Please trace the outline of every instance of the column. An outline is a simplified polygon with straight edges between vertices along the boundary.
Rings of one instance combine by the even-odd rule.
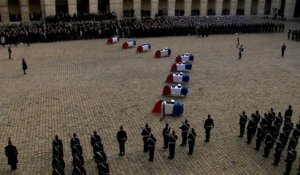
[[[24,0],[26,1],[20,1],[20,7],[21,11],[22,21],[26,21],[24,22],[30,21],[29,16],[29,7],[28,0]]]
[[[261,17],[265,16],[264,15],[264,12],[265,0],[258,0],[258,6],[257,15]]]
[[[200,11],[200,16],[207,16],[207,0],[201,0],[200,5],[201,3],[200,8],[201,8]]]
[[[222,9],[223,1],[221,0],[216,0],[216,6],[215,11],[216,9],[216,15],[218,16],[222,15]]]
[[[41,9],[42,17],[43,19],[48,16],[53,15],[57,14],[56,13],[56,10],[55,1],[51,0],[43,0],[39,1],[41,2]]]
[[[184,16],[191,16],[192,0],[184,0]]]
[[[9,14],[8,5],[7,1],[0,1],[0,10],[1,18],[2,22],[9,22]]]
[[[168,0],[168,16],[175,16],[175,6],[176,0]]]
[[[98,13],[98,0],[89,0],[89,12],[92,13]]]
[[[69,13],[70,15],[77,14],[77,0],[68,0],[68,7]]]
[[[230,3],[230,15],[236,15],[237,5],[237,0],[231,0]]]
[[[286,0],[285,5],[285,7],[284,14],[287,19],[289,19],[293,18],[294,14],[295,7],[296,3],[296,0]]]
[[[155,16],[158,12],[158,8],[159,2],[158,0],[151,0],[151,10],[150,8],[151,14],[151,18],[155,18]]]
[[[109,0],[110,6],[110,12],[115,12],[118,19],[119,19],[123,17],[123,0]]]
[[[244,6],[244,15],[246,16],[250,16],[251,12],[251,0],[245,0],[244,3],[245,1]]]
[[[141,17],[141,0],[133,0],[133,2],[134,16],[138,19],[142,18]]]

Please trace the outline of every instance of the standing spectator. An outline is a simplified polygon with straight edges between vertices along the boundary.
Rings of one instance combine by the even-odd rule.
[[[25,75],[26,73],[26,71],[28,68],[27,64],[24,58],[22,60],[22,68]]]
[[[126,131],[123,130],[123,126],[121,124],[120,129],[121,130],[117,132],[117,139],[119,144],[119,148],[120,152],[119,155],[123,156],[125,153],[125,143],[127,140],[127,135]]]
[[[213,118],[212,120],[210,114],[208,114],[208,117],[205,121],[204,127],[206,135],[206,140],[203,141],[208,142],[209,142],[210,136],[210,132],[213,127],[214,127],[214,123]]]
[[[281,49],[282,58],[284,55],[284,54],[286,47],[285,43],[283,43]]]
[[[8,144],[9,145],[5,147],[5,153],[7,157],[8,161],[8,163],[11,167],[11,170],[16,170],[17,168],[18,158],[17,160],[18,152],[16,146],[13,145],[9,136]]]

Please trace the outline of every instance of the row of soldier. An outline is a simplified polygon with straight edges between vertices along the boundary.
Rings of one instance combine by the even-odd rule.
[[[288,30],[288,39],[290,39],[296,41],[300,41],[300,29],[298,29],[290,30],[292,29]]]
[[[276,28],[280,28],[278,31],[282,31],[285,25],[269,22],[251,20],[244,17],[203,17],[197,16],[199,17],[167,17],[151,19],[152,18],[144,18],[140,20],[134,19],[109,20],[77,22],[55,23],[34,23],[23,25],[25,24],[9,24],[0,26],[0,35],[2,44],[13,44],[24,43],[47,42],[85,39],[106,38],[118,33],[121,37],[144,37],[163,36],[186,35],[192,35],[200,32],[206,32],[209,34],[240,33],[269,32],[278,32]]]
[[[272,164],[275,166],[277,166],[280,160],[281,154],[284,149],[288,144],[287,151],[286,166],[286,170],[284,174],[288,175],[290,173],[293,161],[296,159],[296,148],[300,134],[300,119],[293,130],[293,124],[291,120],[293,113],[292,107],[289,105],[288,109],[286,110],[284,115],[284,119],[279,111],[277,116],[272,108],[267,114],[266,112],[262,118],[258,111],[252,114],[247,125],[247,143],[250,144],[254,135],[256,134],[256,145],[255,150],[259,151],[262,141],[265,144],[264,149],[264,157],[266,158],[269,156],[270,152],[273,147],[276,141],[276,145],[274,153],[274,161]],[[248,118],[244,110],[240,117],[240,133],[239,137],[243,137],[246,125]],[[282,131],[280,133],[280,128],[283,123]],[[292,134],[288,143],[290,133]]]

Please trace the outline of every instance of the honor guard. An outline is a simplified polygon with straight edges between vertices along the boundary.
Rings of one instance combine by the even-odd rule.
[[[102,163],[107,161],[107,157],[105,153],[106,152],[104,152],[99,151],[95,153],[94,156],[95,161],[98,165],[98,163]]]
[[[293,149],[291,150],[289,150],[287,154],[286,163],[286,169],[284,173],[284,175],[289,175],[292,167],[292,163],[294,162],[296,158],[296,154],[297,154],[295,150]]]
[[[91,135],[91,141],[90,141],[92,146],[95,147],[96,142],[97,143],[101,143],[101,138],[97,133],[95,130],[93,135]]]
[[[269,128],[268,127],[267,114],[265,113],[260,122],[260,126],[261,126],[263,130],[267,131]]]
[[[52,172],[52,175],[65,175],[64,169],[60,168],[54,168]]]
[[[123,130],[123,126],[121,124],[120,129],[121,130],[117,132],[117,140],[119,144],[119,155],[123,156],[125,153],[125,143],[127,140],[127,135],[126,131]]]
[[[80,165],[84,165],[85,162],[83,156],[80,154],[74,154],[73,157],[73,161],[72,162],[73,166]]]
[[[189,150],[188,155],[192,155],[193,153],[195,142],[196,135],[197,135],[194,129],[195,128],[191,128],[191,130],[189,132],[187,137],[188,141]]]
[[[266,159],[269,155],[270,151],[273,146],[274,142],[274,139],[270,132],[269,131],[266,135],[265,142],[264,152],[264,156]]]
[[[275,117],[274,121],[274,125],[277,126],[277,127],[279,130],[283,122],[283,118],[280,111],[279,113],[278,111],[278,116]]]
[[[147,142],[149,153],[149,161],[153,161],[154,157],[154,153],[155,149],[156,138],[154,137],[152,133],[151,133],[149,137],[147,138]]]
[[[73,166],[73,168],[72,175],[87,175],[85,168],[81,165],[77,165]]]
[[[281,154],[284,148],[283,144],[279,139],[276,143],[275,151],[274,156],[274,163],[273,161],[272,165],[277,166],[280,160]]]
[[[17,168],[18,158],[17,160],[18,152],[16,146],[13,145],[9,136],[8,142],[8,146],[5,147],[5,154],[7,157],[8,163],[11,167],[11,170],[16,170]]]
[[[287,110],[285,111],[284,118],[286,120],[291,120],[291,118],[293,114],[292,106],[290,105],[289,105]]]
[[[240,133],[239,137],[241,137],[242,138],[244,134],[245,128],[248,118],[244,110],[242,113],[242,115],[239,115],[240,117],[239,123],[240,127]]]
[[[54,156],[52,160],[52,162],[53,174],[57,174],[60,175],[64,174],[65,164],[64,159],[62,157]]]
[[[99,175],[109,175],[109,169],[110,171],[109,166],[110,165],[106,162],[101,163],[97,164],[98,171]]]
[[[147,123],[145,126],[145,128],[143,128],[141,134],[143,137],[144,148],[144,152],[148,152],[148,149],[147,140],[151,133],[151,129],[149,127]]]
[[[167,149],[168,148],[168,144],[169,140],[167,139],[169,139],[170,131],[171,128],[169,126],[167,122],[164,129],[163,128],[163,132],[162,135],[163,133],[164,144],[163,149]]]
[[[185,146],[187,142],[187,137],[190,125],[188,124],[188,120],[185,120],[180,127],[181,130],[182,140],[181,146]]]
[[[71,147],[72,155],[77,154],[82,154],[82,149],[81,145],[74,145]]]
[[[208,118],[205,120],[204,127],[206,135],[206,140],[203,141],[208,142],[209,142],[210,136],[210,132],[213,127],[214,127],[214,123],[213,118],[212,120],[210,114],[208,114]]]
[[[249,121],[247,127],[247,142],[246,143],[250,144],[252,140],[252,138],[255,133],[255,123],[253,119],[252,119],[250,120]]]
[[[80,145],[80,141],[78,137],[77,139],[77,135],[78,134],[74,133],[72,138],[71,139],[70,143],[72,148],[73,145]]]
[[[283,130],[285,133],[285,135],[286,133],[288,137],[293,129],[293,122],[292,124],[290,120],[286,120],[284,124]]]
[[[55,137],[53,141],[52,140],[53,152],[52,150],[53,155],[60,156],[58,157],[62,157],[64,156],[63,151],[63,145],[62,140],[58,138],[58,135],[55,135]]]
[[[169,135],[169,155],[168,159],[173,159],[174,157],[175,151],[176,141],[178,138],[177,134],[176,136],[174,129],[172,132],[173,133]]]
[[[294,139],[296,138],[291,138],[288,145],[288,150],[295,149],[298,143],[298,140]]]
[[[261,142],[264,140],[265,136],[265,132],[261,126],[259,126],[257,130],[257,132],[256,137],[257,137],[256,141],[256,145],[255,150],[257,150],[258,151],[261,145]]]

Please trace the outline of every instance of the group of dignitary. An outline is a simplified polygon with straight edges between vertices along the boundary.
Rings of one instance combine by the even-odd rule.
[[[240,16],[201,16],[179,17],[170,17],[144,18],[140,19],[130,18],[117,20],[112,17],[110,18],[102,18],[97,19],[98,16],[88,15],[81,18],[66,16],[60,17],[62,16],[47,17],[45,23],[15,24],[0,25],[0,35],[2,44],[11,44],[26,43],[49,42],[75,40],[103,38],[107,38],[117,34],[123,37],[148,37],[165,36],[188,35],[230,34],[239,33],[263,33],[282,32],[284,29],[284,24],[250,19]]]
[[[290,30],[292,29],[288,30],[288,39],[290,39],[296,41],[300,41],[300,29],[298,29]]]
[[[103,145],[101,142],[101,138],[95,130],[92,136],[91,134],[91,144],[93,148],[94,157],[93,157],[97,165],[99,175],[104,175],[109,174],[109,166],[107,162],[107,157],[104,151]],[[73,170],[72,171],[72,175],[85,175],[87,174],[85,169],[84,166],[85,160],[84,162],[83,153],[82,146],[81,146],[79,138],[77,136],[75,132],[71,138],[70,143],[73,158],[72,163]],[[64,168],[65,170],[65,162],[63,158],[64,157],[62,140],[58,138],[56,134],[55,138],[52,143],[53,147],[53,152],[52,167],[53,169],[52,174],[55,175],[64,175],[65,173]]]
[[[287,146],[287,156],[285,160],[286,164],[286,169],[283,175],[289,175],[291,171],[292,165],[296,158],[296,148],[300,134],[300,117],[298,123],[294,126],[291,120],[293,113],[292,107],[290,104],[288,108],[285,112],[283,117],[280,111],[277,115],[272,108],[266,113],[262,116],[260,115],[258,109],[255,113],[251,114],[251,118],[249,118],[244,111],[240,115],[240,119],[239,123],[240,127],[240,133],[239,137],[243,137],[246,127],[247,129],[247,143],[250,144],[254,135],[256,134],[256,145],[255,150],[259,150],[261,146],[262,142],[264,142],[264,157],[267,158],[275,143],[274,158],[273,165],[277,166],[280,160],[281,155],[285,147]],[[300,174],[300,165],[299,163],[298,174]]]

